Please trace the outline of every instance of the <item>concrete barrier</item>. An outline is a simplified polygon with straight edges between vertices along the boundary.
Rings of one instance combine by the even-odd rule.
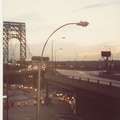
[[[20,104],[20,106],[25,106],[24,101],[21,101]]]
[[[36,105],[37,104],[36,100],[30,100],[26,101],[14,101],[16,102],[10,101],[8,102],[8,106],[11,107],[16,107],[25,106]],[[5,101],[3,104],[3,107],[6,107],[7,105],[7,103]]]
[[[24,104],[26,107],[28,103],[27,102],[26,100],[24,103]]]

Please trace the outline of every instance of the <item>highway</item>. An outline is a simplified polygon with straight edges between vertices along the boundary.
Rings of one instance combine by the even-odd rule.
[[[111,83],[111,85],[116,87],[120,87],[120,81],[109,79],[99,77],[99,72],[97,71],[84,71],[72,70],[68,70],[56,69],[57,72],[63,75],[65,75],[69,77],[70,78],[74,77],[72,78],[76,79],[83,78],[80,80],[88,80],[88,78],[90,82],[94,82],[98,83],[98,80],[100,84],[110,85]]]

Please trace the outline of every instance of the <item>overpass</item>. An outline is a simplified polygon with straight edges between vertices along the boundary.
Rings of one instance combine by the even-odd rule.
[[[74,76],[69,75],[69,76],[61,74],[58,72],[49,72],[45,74],[45,79],[47,84],[48,92],[49,90],[49,86],[51,85],[58,86],[59,88],[71,90],[74,95],[76,101],[75,104],[75,114],[84,120],[119,120],[120,118],[120,82],[114,81],[108,81],[106,78],[106,81],[103,79],[98,78],[96,79]]]
[[[58,72],[56,73],[46,73],[45,75],[45,79],[49,80],[48,81],[48,83],[56,85],[67,89],[74,90],[75,87],[78,88],[84,89],[98,93],[113,97],[118,98],[120,99],[120,93],[119,95],[120,89],[120,82],[118,81],[119,82],[113,81],[108,81],[102,80],[98,78],[99,79],[95,79],[80,77],[72,76],[68,76],[60,74]]]

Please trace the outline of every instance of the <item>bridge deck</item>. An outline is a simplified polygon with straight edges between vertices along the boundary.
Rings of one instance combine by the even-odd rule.
[[[57,74],[46,73],[45,75],[45,79],[47,79],[49,83],[53,84],[57,84],[56,83],[60,86],[63,85],[67,87],[70,86],[72,88],[80,88],[88,90],[94,92],[109,96],[113,97],[118,98],[120,99],[120,86],[119,88],[118,84],[120,85],[119,83],[113,82],[108,82],[100,80],[97,80],[97,82],[93,79],[80,78],[72,77],[67,76],[56,73]]]

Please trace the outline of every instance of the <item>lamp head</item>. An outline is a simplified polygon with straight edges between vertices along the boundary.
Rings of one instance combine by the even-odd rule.
[[[76,25],[85,27],[88,26],[89,23],[85,21],[81,21],[81,22],[76,23]]]

